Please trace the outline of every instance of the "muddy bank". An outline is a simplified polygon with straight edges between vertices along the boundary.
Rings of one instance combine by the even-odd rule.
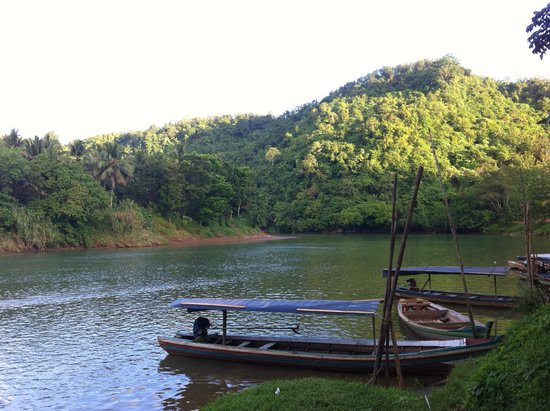
[[[54,251],[68,251],[94,249],[92,250],[126,248],[142,248],[162,246],[171,246],[178,247],[204,245],[211,244],[238,243],[268,241],[283,240],[297,237],[287,236],[272,235],[265,233],[260,233],[251,235],[233,236],[205,237],[196,236],[184,237],[170,237],[160,240],[145,242],[126,241],[102,242],[88,248],[83,246],[61,247],[56,247],[41,249],[17,246],[14,242],[7,248],[0,248],[0,254],[8,254],[31,253]]]
[[[243,236],[234,236],[212,237],[197,237],[175,238],[170,238],[167,245],[174,246],[191,246],[209,244],[239,243],[248,242],[270,241],[290,239],[297,237],[288,236],[270,235],[265,233],[256,234]]]

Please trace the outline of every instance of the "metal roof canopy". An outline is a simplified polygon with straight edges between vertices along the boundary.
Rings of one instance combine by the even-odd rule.
[[[399,274],[400,276],[407,275],[430,274],[455,275],[460,275],[461,271],[459,266],[420,266],[418,267],[405,267],[401,268]],[[469,275],[478,275],[501,276],[505,276],[510,269],[509,267],[503,267],[499,266],[493,267],[464,267],[464,274]],[[388,270],[386,269],[382,271],[385,278],[388,274]]]
[[[382,299],[353,300],[281,300],[259,299],[236,299],[214,298],[182,298],[174,301],[171,305],[171,307],[186,309],[192,311],[212,310],[274,312],[292,313],[296,314],[341,315],[352,315],[373,317],[376,313],[378,306]]]

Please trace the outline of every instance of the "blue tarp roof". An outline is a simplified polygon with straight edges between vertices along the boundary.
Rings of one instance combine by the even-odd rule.
[[[213,298],[183,298],[174,301],[171,305],[173,307],[191,310],[222,310],[245,311],[274,312],[280,312],[302,314],[321,314],[373,316],[376,312],[381,299],[369,300],[281,300],[259,299],[235,299]]]
[[[456,275],[461,273],[459,266],[421,266],[417,267],[404,267],[400,269],[400,276],[406,275],[429,274],[439,274]],[[491,266],[489,267],[464,267],[464,273],[467,275],[480,275],[505,276],[510,269],[509,267]],[[386,269],[382,271],[385,278],[388,274],[388,270]]]

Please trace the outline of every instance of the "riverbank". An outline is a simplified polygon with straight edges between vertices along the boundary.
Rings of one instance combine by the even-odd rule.
[[[185,247],[209,244],[237,243],[279,240],[291,238],[287,236],[272,235],[238,221],[228,225],[215,225],[203,226],[192,223],[178,224],[158,217],[154,217],[145,222],[138,224],[127,224],[121,230],[115,225],[109,229],[99,229],[88,234],[86,238],[77,243],[68,244],[62,241],[44,241],[45,246],[37,246],[35,242],[24,241],[15,234],[5,234],[0,237],[0,254],[70,250],[129,248],[155,247],[162,246]]]
[[[46,251],[62,251],[96,249],[133,248],[140,248],[166,246],[177,247],[188,247],[212,244],[234,244],[252,242],[284,240],[296,237],[288,236],[273,235],[263,232],[259,232],[255,234],[243,234],[212,236],[202,236],[198,235],[174,237],[160,237],[147,240],[127,238],[123,239],[117,238],[110,241],[100,241],[92,246],[88,247],[84,246],[70,246],[50,247],[39,250],[35,248],[22,246],[18,245],[15,241],[8,241],[4,240],[0,242],[0,254],[8,254],[29,253]]]

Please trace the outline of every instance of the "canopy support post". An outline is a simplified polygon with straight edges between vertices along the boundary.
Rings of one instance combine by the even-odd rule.
[[[223,315],[222,332],[222,345],[225,345],[227,333],[227,310],[222,310]]]

